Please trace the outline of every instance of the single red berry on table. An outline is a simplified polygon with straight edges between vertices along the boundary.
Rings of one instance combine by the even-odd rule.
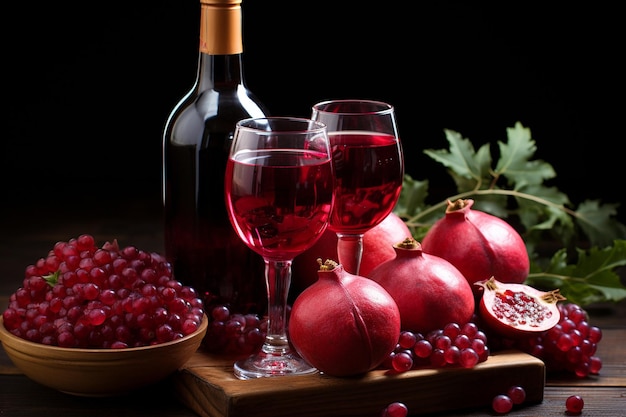
[[[504,394],[499,394],[494,397],[492,401],[492,409],[497,413],[501,414],[505,414],[511,411],[513,406],[513,402],[510,397]]]
[[[584,406],[584,401],[582,397],[578,395],[572,395],[567,398],[565,403],[567,412],[572,414],[576,414],[581,413]]]
[[[406,417],[408,414],[408,410],[407,406],[403,403],[399,402],[393,402],[386,407],[381,414],[381,417]]]
[[[518,405],[524,402],[524,401],[526,397],[526,393],[523,387],[519,386],[512,386],[508,389],[506,394],[510,397],[513,402],[513,404]]]

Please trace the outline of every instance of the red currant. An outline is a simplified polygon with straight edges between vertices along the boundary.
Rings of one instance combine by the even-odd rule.
[[[517,405],[521,404],[525,401],[526,395],[526,393],[523,387],[519,386],[511,386],[507,391],[506,395],[511,398],[513,404]]]
[[[407,406],[403,403],[399,402],[395,402],[388,405],[381,413],[381,417],[406,417],[408,414],[408,410]]]
[[[568,413],[577,414],[582,412],[584,406],[584,402],[582,397],[578,395],[572,395],[567,398],[565,403],[566,407],[566,409]]]
[[[511,411],[513,406],[513,402],[511,398],[505,394],[501,394],[494,397],[492,401],[492,407],[495,412],[501,414],[505,414]]]

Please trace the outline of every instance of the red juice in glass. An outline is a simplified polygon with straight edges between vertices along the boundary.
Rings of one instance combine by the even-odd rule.
[[[292,259],[297,255],[312,246],[327,226],[333,201],[333,183],[331,162],[325,154],[309,150],[278,149],[266,150],[241,151],[229,159],[226,168],[226,202],[230,205],[229,216],[235,229],[244,242],[253,250],[264,257],[279,259]]]
[[[393,209],[401,192],[403,177],[403,166],[402,155],[399,151],[400,143],[393,135],[362,131],[339,131],[329,133],[335,169],[335,200],[329,228],[336,232],[355,234],[363,233],[382,222]]]

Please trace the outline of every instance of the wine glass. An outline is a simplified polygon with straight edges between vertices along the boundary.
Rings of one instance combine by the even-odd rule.
[[[398,200],[402,187],[404,172],[404,160],[397,127],[394,107],[387,103],[370,100],[346,99],[319,102],[312,107],[312,119],[322,122],[326,124],[332,150],[335,172],[335,200],[329,228],[338,235],[338,260],[347,272],[358,275],[363,251],[363,234],[380,223],[390,214]]]
[[[265,264],[265,280],[268,296],[268,319],[266,337],[260,351],[247,358],[237,361],[234,365],[235,376],[240,379],[307,374],[318,371],[303,359],[290,346],[286,330],[287,299],[291,280],[291,267],[293,258],[310,247],[317,241],[328,226],[334,198],[334,179],[330,147],[325,124],[304,118],[284,117],[246,118],[237,123],[225,173],[225,196],[230,220],[239,237],[254,251],[263,257]]]

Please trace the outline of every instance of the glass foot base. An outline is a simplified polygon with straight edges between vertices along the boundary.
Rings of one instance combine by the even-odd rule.
[[[234,365],[234,373],[237,378],[242,379],[252,379],[266,377],[312,374],[319,371],[310,365],[298,355],[292,352],[281,354],[272,354],[261,351],[260,352],[243,360],[237,361]]]

